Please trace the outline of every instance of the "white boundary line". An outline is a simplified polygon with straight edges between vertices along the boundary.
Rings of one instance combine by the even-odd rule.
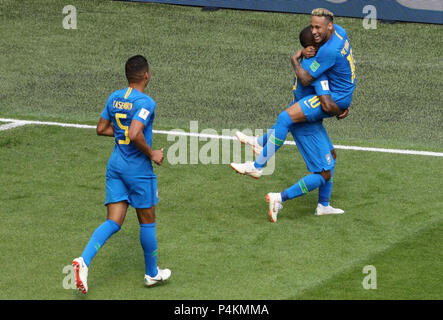
[[[376,148],[355,146],[335,145],[333,146],[337,149],[352,150],[358,151],[377,152],[396,154],[419,155],[426,156],[443,157],[443,153],[430,151],[408,150],[398,149]],[[5,118],[0,118],[0,122],[6,122],[7,124],[0,125],[0,131],[10,129],[21,126],[34,124],[37,125],[51,125],[55,126],[79,128],[95,129],[96,126],[78,124],[66,123],[52,122],[28,120],[21,120]],[[236,140],[236,137],[232,136],[215,135],[209,134],[192,133],[181,131],[153,130],[153,133],[180,136],[187,136],[203,138],[209,138],[227,140]],[[291,145],[295,145],[295,141],[286,141],[285,144]]]
[[[21,126],[25,125],[25,124],[18,122],[10,122],[12,123],[7,123],[3,125],[0,126],[0,131],[2,131],[10,129]]]

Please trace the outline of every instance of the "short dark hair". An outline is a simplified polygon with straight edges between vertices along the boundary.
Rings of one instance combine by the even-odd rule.
[[[300,44],[305,48],[311,45],[314,45],[315,43],[311,30],[311,26],[307,26],[301,31],[299,36]]]
[[[126,63],[125,66],[125,71],[126,77],[129,83],[135,83],[140,82],[143,78],[145,72],[149,71],[149,66],[148,62],[144,56],[140,55],[136,55],[134,56],[129,58]]]

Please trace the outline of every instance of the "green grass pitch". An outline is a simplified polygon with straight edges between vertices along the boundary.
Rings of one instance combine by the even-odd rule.
[[[286,203],[277,223],[268,223],[265,193],[284,190],[308,172],[295,146],[286,146],[277,153],[275,174],[257,180],[237,175],[225,164],[165,164],[155,168],[158,178],[160,201],[157,209],[159,265],[170,268],[173,273],[169,283],[150,289],[143,287],[144,265],[137,220],[133,208],[129,211],[123,228],[106,243],[91,264],[88,282],[90,290],[86,296],[64,287],[66,274],[63,269],[79,256],[93,231],[105,218],[104,196],[105,166],[113,147],[113,139],[96,136],[94,130],[32,125],[0,131],[0,247],[2,267],[0,299],[186,299],[439,299],[443,298],[441,240],[443,235],[442,158],[436,157],[339,150],[331,204],[347,211],[341,216],[317,217],[313,215],[317,199],[317,191]],[[76,1],[78,30],[66,30],[62,27],[64,0],[26,2],[0,0],[2,28],[0,40],[0,118],[9,118],[96,124],[109,92],[126,86],[123,70],[124,61],[131,55],[139,53],[146,55],[152,67],[152,79],[147,92],[158,102],[155,129],[189,129],[189,121],[199,120],[199,128],[228,129],[266,129],[289,101],[293,74],[289,59],[298,46],[297,36],[300,29],[309,23],[309,15],[222,10],[204,13],[200,8],[106,1]],[[442,65],[440,54],[442,47],[441,26],[420,24],[378,24],[377,30],[365,30],[360,19],[337,18],[337,23],[348,29],[357,63],[358,85],[349,117],[341,122],[331,119],[324,121],[334,144],[424,150],[443,152],[443,135],[441,105]],[[365,275],[362,271],[366,265],[376,266],[377,290],[365,290],[362,285]],[[169,147],[174,143],[159,134],[154,136],[154,147]]]

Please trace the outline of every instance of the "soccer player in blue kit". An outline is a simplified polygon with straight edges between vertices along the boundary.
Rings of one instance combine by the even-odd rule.
[[[307,86],[318,77],[325,73],[329,80],[332,101],[329,97],[320,98],[321,105],[321,109],[317,110],[318,114],[314,116],[317,119],[326,117],[332,115],[340,115],[347,111],[351,104],[353,94],[356,84],[355,63],[351,45],[346,30],[340,26],[333,23],[333,13],[326,9],[319,8],[312,11],[311,26],[311,30],[315,42],[319,47],[315,55],[312,50],[312,46],[298,51],[291,59],[292,64],[298,78],[303,86]],[[290,115],[293,122],[297,122],[310,121],[308,112],[304,106],[310,105],[306,103],[311,97],[306,97],[299,102],[300,108],[296,104],[287,110]],[[300,61],[302,56],[309,58],[314,57],[310,62],[309,67],[301,66]]]
[[[269,216],[271,222],[276,222],[278,213],[283,207],[282,202],[302,196],[318,188],[319,190],[318,204],[314,215],[341,214],[345,212],[341,209],[333,208],[329,203],[333,185],[332,179],[335,167],[336,159],[336,154],[333,145],[323,124],[323,119],[313,121],[295,123],[291,126],[290,131],[303,158],[310,174],[300,179],[297,183],[280,193],[268,193],[265,198],[269,204]],[[306,86],[300,84],[296,75],[294,79],[293,89],[294,101],[299,101],[307,96],[330,96],[331,92],[329,91],[328,78],[323,74],[313,81],[310,85]],[[300,41],[303,47],[307,48],[314,45],[314,40],[309,26],[301,31],[300,36]],[[272,131],[259,138],[259,139],[265,146],[269,141],[266,140],[272,135]],[[304,66],[311,64],[311,59],[303,59],[302,64]]]
[[[107,219],[93,233],[81,256],[73,260],[73,264],[76,285],[80,292],[87,293],[88,289],[87,278],[91,261],[98,251],[113,234],[119,231],[124,221],[129,205],[135,208],[140,226],[140,242],[144,253],[145,263],[145,271],[144,282],[147,287],[169,279],[172,272],[168,269],[161,269],[157,267],[157,247],[155,215],[155,207],[158,201],[157,181],[151,161],[161,166],[164,157],[163,150],[151,150],[152,140],[152,128],[155,115],[156,102],[143,92],[150,81],[150,69],[146,58],[138,54],[128,59],[125,65],[125,71],[128,82],[128,87],[114,92],[110,95],[97,126],[97,135],[115,137],[115,147],[107,165],[106,178],[106,193]]]
[[[268,159],[282,146],[291,127],[294,123],[307,122],[312,122],[335,115],[339,118],[344,118],[348,113],[356,83],[355,72],[355,66],[349,39],[345,30],[341,27],[333,23],[333,14],[325,9],[320,8],[312,10],[311,25],[311,30],[315,43],[320,47],[314,57],[309,61],[309,65],[302,66],[299,60],[308,49],[299,50],[291,59],[298,80],[303,86],[307,86],[324,74],[329,81],[324,83],[324,88],[330,91],[330,95],[316,95],[312,94],[304,97],[280,113],[273,128],[273,133],[270,137],[272,145],[264,145],[262,141],[256,137],[237,136],[240,141],[250,144],[259,155],[255,162],[237,163],[231,163],[231,167],[239,173],[249,175],[257,179],[260,177]]]
[[[340,209],[333,208],[329,203],[333,185],[332,178],[335,166],[336,153],[321,119],[313,121],[296,123],[292,124],[290,130],[296,144],[306,164],[308,169],[311,173],[301,179],[294,185],[280,193],[268,193],[265,198],[269,203],[269,216],[271,222],[276,222],[278,213],[283,208],[282,202],[301,196],[319,188],[319,199],[317,207],[315,211],[315,215],[337,214],[341,214],[345,212]],[[331,94],[328,87],[328,79],[324,74],[315,79],[309,86],[304,86],[299,83],[297,76],[294,77],[293,89],[294,101],[298,101],[307,96],[315,95],[322,96]],[[314,40],[309,26],[301,31],[300,36],[300,42],[304,48],[315,45]],[[269,143],[272,149],[275,145],[274,130],[274,126],[264,135],[257,139],[265,149]],[[307,66],[311,63],[311,59],[303,59],[302,65]],[[242,138],[242,133],[236,132],[237,137]],[[318,106],[321,103],[317,101]]]

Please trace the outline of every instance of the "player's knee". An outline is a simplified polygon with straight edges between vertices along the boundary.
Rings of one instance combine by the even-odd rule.
[[[288,127],[289,128],[292,124],[293,122],[289,114],[286,110],[284,110],[278,115],[277,120],[277,124],[284,127]]]
[[[154,223],[155,221],[155,212],[154,207],[150,207],[152,208],[142,209],[136,209],[137,214],[139,222],[144,224],[147,223]]]

